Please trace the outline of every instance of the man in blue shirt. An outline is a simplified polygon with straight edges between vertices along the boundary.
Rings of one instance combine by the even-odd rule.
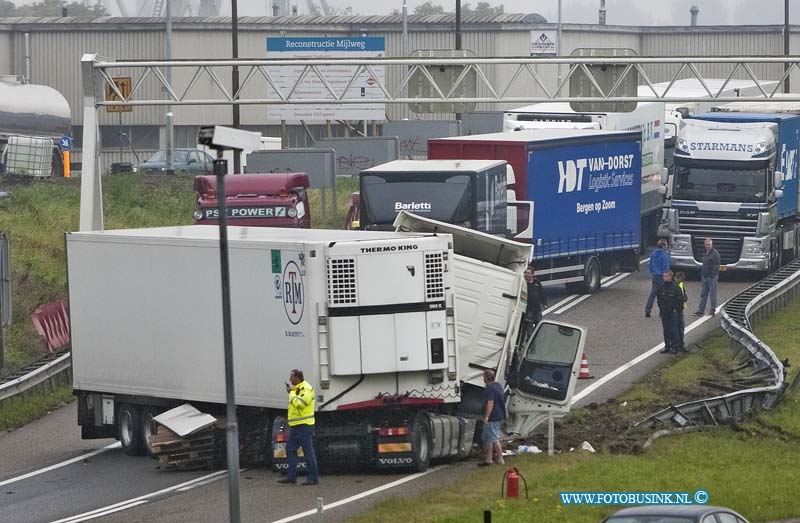
[[[651,289],[645,307],[645,316],[650,318],[653,305],[659,290],[663,284],[663,274],[670,269],[670,257],[667,251],[667,241],[664,239],[659,239],[656,248],[653,252],[650,257],[649,265],[651,277]]]
[[[503,389],[501,385],[495,381],[495,372],[488,368],[484,373],[484,382],[486,386],[482,397],[484,406],[483,415],[484,428],[482,441],[485,453],[484,460],[477,466],[488,466],[494,463],[504,465],[503,451],[500,442],[500,434],[502,422],[506,419],[506,409]]]

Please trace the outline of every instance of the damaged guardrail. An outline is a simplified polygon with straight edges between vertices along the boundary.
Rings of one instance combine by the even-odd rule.
[[[71,364],[71,354],[67,348],[59,351],[47,354],[42,358],[12,373],[0,378],[0,402],[4,401],[27,391],[39,385],[48,385],[54,390],[60,380],[62,375],[69,372]]]
[[[788,361],[781,362],[771,348],[753,333],[752,326],[754,321],[761,319],[785,306],[800,295],[800,260],[796,260],[737,295],[724,305],[720,317],[721,327],[730,338],[736,364],[730,373],[750,370],[748,375],[730,380],[725,383],[704,381],[704,385],[730,391],[726,394],[671,406],[634,425],[638,427],[665,428],[670,425],[681,428],[717,425],[743,419],[750,412],[775,407],[786,391],[794,392],[800,385],[800,372],[791,384],[787,384],[784,366],[788,366]]]

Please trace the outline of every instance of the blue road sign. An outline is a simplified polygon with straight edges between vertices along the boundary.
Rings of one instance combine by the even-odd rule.
[[[72,137],[68,136],[63,136],[60,140],[60,148],[64,151],[70,151],[73,145],[73,141]]]

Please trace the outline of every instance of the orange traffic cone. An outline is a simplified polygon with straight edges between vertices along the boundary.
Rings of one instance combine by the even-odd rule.
[[[582,355],[582,359],[578,379],[593,379],[594,377],[590,372],[588,366],[588,362],[585,353]]]

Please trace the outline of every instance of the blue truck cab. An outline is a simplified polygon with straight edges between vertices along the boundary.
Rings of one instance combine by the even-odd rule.
[[[800,116],[780,113],[732,112],[719,111],[697,115],[687,121],[679,131],[666,191],[668,195],[659,235],[669,238],[673,266],[694,270],[702,265],[704,239],[711,238],[721,257],[722,270],[770,272],[797,256],[800,230],[797,226],[798,208],[798,149],[800,145]]]

